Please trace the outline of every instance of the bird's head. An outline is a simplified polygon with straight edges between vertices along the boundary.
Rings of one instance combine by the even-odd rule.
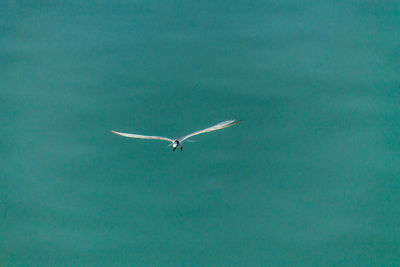
[[[179,141],[177,140],[175,140],[172,145],[173,146],[173,150],[175,150],[179,145]]]

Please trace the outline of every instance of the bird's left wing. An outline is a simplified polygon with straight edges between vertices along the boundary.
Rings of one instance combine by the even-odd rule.
[[[242,121],[240,120],[229,120],[227,121],[221,122],[215,125],[202,130],[197,131],[189,134],[185,136],[180,138],[179,141],[183,141],[193,136],[198,135],[204,133],[210,132],[226,128],[234,125]]]
[[[163,140],[171,142],[175,141],[171,139],[166,137],[154,136],[148,136],[135,134],[125,133],[118,132],[111,130],[109,131],[111,132],[118,135],[130,138],[147,139]]]

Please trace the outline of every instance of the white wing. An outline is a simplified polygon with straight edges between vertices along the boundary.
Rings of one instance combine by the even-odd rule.
[[[125,133],[118,132],[111,130],[109,130],[113,133],[122,136],[130,138],[147,139],[163,140],[171,142],[173,142],[175,141],[171,139],[166,137],[154,136],[148,136],[135,134]]]
[[[242,121],[240,120],[230,120],[222,122],[221,122],[216,125],[209,127],[205,129],[194,132],[189,134],[185,136],[180,138],[179,141],[183,141],[193,136],[198,135],[204,133],[210,132],[226,128],[234,125]]]

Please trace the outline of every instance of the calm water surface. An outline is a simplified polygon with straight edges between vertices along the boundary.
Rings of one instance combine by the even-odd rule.
[[[64,3],[51,1],[6,1],[0,3],[0,104],[0,266],[365,266],[397,266],[400,261],[400,115],[399,111],[400,89],[400,4],[396,1],[216,1],[69,1]],[[109,134],[111,130],[176,137],[227,119],[244,119],[243,123],[222,131],[195,137],[196,142],[186,144],[183,152],[172,152],[165,142],[132,140]]]

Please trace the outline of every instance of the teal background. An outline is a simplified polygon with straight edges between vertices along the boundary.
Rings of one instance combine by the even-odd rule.
[[[398,266],[400,262],[400,115],[399,111],[400,89],[400,5],[398,1],[121,1],[6,1],[0,1],[0,156],[0,266]],[[166,142],[133,140],[110,134],[108,130],[177,137],[228,119],[244,119],[243,123],[221,131],[195,137],[196,142],[186,144],[183,152],[172,152]]]

